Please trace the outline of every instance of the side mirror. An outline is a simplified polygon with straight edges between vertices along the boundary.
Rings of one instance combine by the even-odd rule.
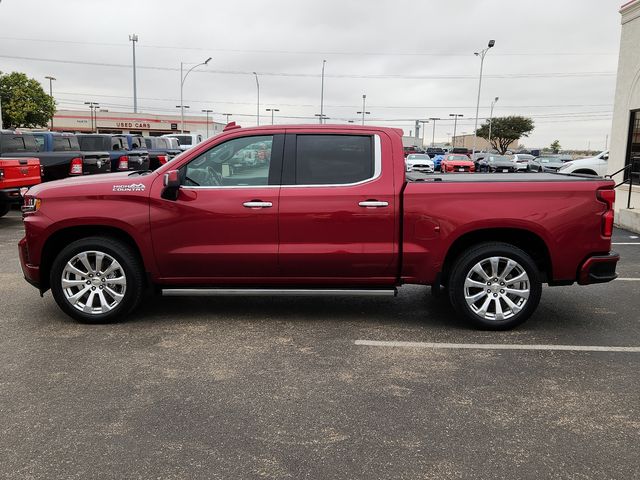
[[[160,196],[164,199],[171,200],[177,200],[180,185],[179,170],[171,170],[164,174],[163,183],[164,187]]]

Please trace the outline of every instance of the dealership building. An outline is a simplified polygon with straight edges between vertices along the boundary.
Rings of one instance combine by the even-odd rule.
[[[165,115],[142,113],[135,113],[117,112],[98,109],[94,111],[86,110],[58,110],[53,117],[53,131],[80,133],[96,132],[101,133],[124,133],[141,134],[145,136],[159,136],[165,134],[180,133],[182,129],[186,133],[200,133],[204,136],[211,136],[221,133],[225,125],[203,116],[184,116],[184,126],[181,125],[180,115]]]
[[[620,10],[622,25],[618,68],[611,137],[611,145],[608,163],[608,173],[612,174],[627,166],[627,170],[614,176],[614,180],[619,183],[631,176],[634,184],[631,190],[627,183],[617,188],[616,209],[616,218],[619,225],[640,233],[640,185],[636,186],[640,181],[640,0],[634,0],[623,5]],[[639,173],[633,175],[632,170]]]

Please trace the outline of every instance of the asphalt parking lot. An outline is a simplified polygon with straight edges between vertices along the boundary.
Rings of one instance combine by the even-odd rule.
[[[43,299],[22,278],[15,248],[23,229],[17,211],[0,220],[0,478],[197,478],[424,479],[513,478],[630,479],[640,475],[640,238],[617,229],[614,249],[621,253],[620,280],[602,286],[545,288],[537,314],[516,331],[482,332],[467,328],[444,301],[429,296],[426,288],[404,287],[397,298],[160,298],[147,302],[128,323],[90,326],[75,323],[59,310],[48,292]],[[604,351],[552,350],[557,345],[583,347],[602,346]],[[519,350],[477,347],[488,344],[524,346]],[[448,347],[413,344],[403,342],[447,343]],[[618,352],[610,347],[634,347]]]

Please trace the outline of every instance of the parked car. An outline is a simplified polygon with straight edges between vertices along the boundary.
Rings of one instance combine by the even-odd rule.
[[[434,164],[434,169],[437,171],[441,171],[441,163],[445,156],[445,154],[441,154],[443,155],[438,155],[434,156],[432,160],[433,160]]]
[[[147,150],[128,150],[128,146],[127,139],[122,136],[107,134],[78,134],[77,138],[82,151],[86,152],[98,150],[104,150],[109,154],[111,172],[138,170],[149,170],[149,158]]]
[[[489,170],[487,155],[487,153],[483,153],[481,154],[476,154],[474,162],[475,170],[477,172],[488,172]]]
[[[607,174],[607,170],[609,151],[604,151],[597,155],[597,156],[574,160],[568,161],[557,170],[562,173],[571,173],[604,176]]]
[[[117,320],[131,313],[141,301],[143,291],[154,290],[168,296],[341,294],[348,295],[393,295],[402,284],[446,285],[449,299],[459,314],[481,328],[502,329],[517,326],[534,312],[541,298],[543,282],[555,285],[586,284],[613,281],[619,255],[610,252],[613,225],[614,181],[595,177],[540,174],[534,182],[522,175],[445,175],[431,181],[405,173],[401,134],[396,129],[370,126],[339,126],[297,125],[242,128],[227,126],[223,133],[206,141],[201,149],[190,151],[152,172],[126,172],[72,179],[34,186],[27,192],[24,214],[25,237],[18,243],[23,276],[43,293],[50,288],[60,308],[76,320],[93,323]],[[231,174],[227,166],[233,157],[261,143],[271,146],[267,167]],[[562,208],[558,208],[558,194],[563,195]]]
[[[444,149],[436,147],[429,147],[426,149],[426,153],[430,158],[434,158],[437,155],[444,155],[445,153]]]
[[[182,152],[179,148],[175,149],[170,148],[170,143],[168,138],[160,137],[145,137],[141,135],[133,134],[123,134],[122,136],[127,139],[127,144],[130,150],[147,150],[149,158],[149,169],[154,170],[166,163]]]
[[[22,200],[21,189],[30,187],[41,182],[41,166],[37,158],[20,157],[16,158],[4,157],[0,159],[0,218],[9,212],[12,204],[19,204]]]
[[[83,175],[93,173],[101,173],[105,171],[104,165],[97,166],[105,158],[106,152],[81,152],[75,136],[45,133],[34,134],[3,130],[0,134],[0,157],[13,157],[38,158],[43,172],[41,181],[48,181],[61,179],[71,176]]]
[[[404,157],[406,158],[408,155],[412,154],[416,154],[423,153],[421,149],[419,147],[415,146],[409,146],[403,148]]]
[[[426,173],[434,173],[435,169],[434,167],[434,163],[427,154],[411,154],[406,157],[405,162],[407,172],[416,171]]]
[[[468,157],[472,156],[471,155],[471,150],[468,149],[463,147],[455,147],[451,149],[449,153],[452,154],[466,155]]]
[[[514,154],[508,157],[514,163],[516,167],[516,171],[527,171],[528,169],[529,162],[535,158],[533,155],[527,154],[517,153],[519,154]]]
[[[163,137],[176,138],[179,142],[179,149],[183,151],[187,150],[202,142],[204,137],[200,134],[190,134],[184,133],[182,134],[169,134],[163,135]]]
[[[441,170],[443,173],[452,172],[475,172],[475,167],[474,163],[470,160],[468,156],[461,154],[449,154],[444,157],[441,163]]]
[[[537,172],[555,172],[559,170],[565,163],[559,157],[555,156],[540,156],[536,157],[529,161],[528,167],[528,171]]]
[[[490,155],[486,157],[488,171],[492,173],[512,173],[517,172],[518,167],[516,163],[510,158],[506,156],[496,155]]]
[[[110,172],[110,167],[109,156],[106,151],[86,152],[81,151],[77,137],[73,134],[54,132],[33,132],[33,133],[39,152],[63,152],[73,157],[69,166],[68,176],[104,173]],[[68,175],[53,175],[45,170],[45,180],[50,180],[59,178],[63,178]]]

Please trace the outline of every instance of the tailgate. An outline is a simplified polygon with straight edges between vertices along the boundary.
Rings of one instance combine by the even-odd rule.
[[[31,186],[41,182],[41,176],[40,163],[37,158],[28,158],[0,158],[0,189],[17,188]]]
[[[107,173],[111,172],[111,164],[110,157],[108,152],[83,152],[83,174],[90,174]]]
[[[142,170],[144,171],[149,170],[149,155],[147,151],[130,151],[126,153],[129,158],[129,170]]]

